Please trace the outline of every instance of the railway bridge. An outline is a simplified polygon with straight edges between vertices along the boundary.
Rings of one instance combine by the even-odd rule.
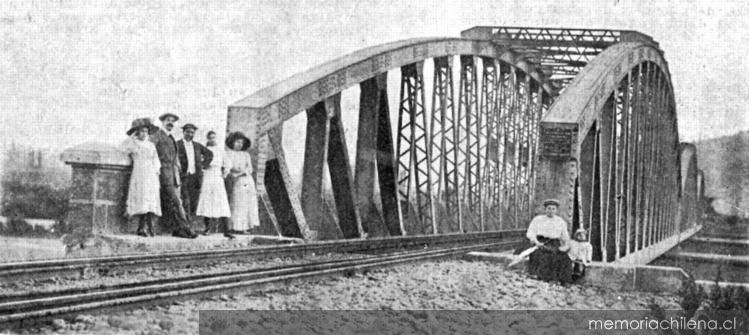
[[[227,131],[242,131],[256,143],[255,159],[263,221],[280,235],[310,239],[351,238],[374,236],[427,235],[524,229],[545,198],[561,199],[560,215],[571,224],[570,228],[587,227],[594,250],[594,261],[646,264],[696,231],[702,194],[693,147],[679,142],[673,86],[664,53],[654,39],[637,31],[480,26],[463,31],[460,38],[427,38],[398,41],[356,51],[280,81],[228,106]],[[284,124],[301,113],[307,117],[301,188],[291,176],[282,137],[299,135],[284,133]],[[354,119],[357,124],[355,157],[349,156],[343,121]],[[358,108],[343,108],[341,97],[343,90],[359,91]],[[389,90],[398,89],[397,113],[390,110]],[[399,77],[400,88],[388,87],[388,75]],[[326,196],[325,177],[329,178],[333,197]]]

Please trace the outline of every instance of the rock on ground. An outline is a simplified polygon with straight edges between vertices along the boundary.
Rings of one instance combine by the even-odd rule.
[[[650,304],[656,304],[665,309],[680,309],[677,296],[637,292],[622,292],[609,289],[580,286],[563,286],[530,279],[525,274],[506,270],[502,266],[491,263],[450,260],[438,262],[413,264],[351,275],[295,282],[283,287],[260,291],[248,290],[244,293],[238,293],[231,299],[222,299],[222,294],[206,299],[185,301],[167,306],[139,309],[107,315],[95,315],[93,322],[85,322],[96,326],[81,331],[64,328],[56,329],[57,333],[68,334],[98,334],[102,333],[123,334],[194,334],[198,333],[198,310],[237,309],[244,310],[421,310],[489,310],[535,309],[548,310],[647,310]],[[39,333],[50,333],[54,331],[51,326],[47,329],[42,329]],[[416,319],[429,318],[431,314],[417,315]],[[527,320],[517,324],[532,324],[534,320]]]

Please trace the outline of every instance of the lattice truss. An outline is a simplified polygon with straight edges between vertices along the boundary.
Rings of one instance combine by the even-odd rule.
[[[453,72],[453,57],[435,58],[431,104],[431,118],[425,113],[422,63],[409,65],[401,69],[401,87],[399,111],[397,153],[399,194],[407,233],[421,234],[466,231],[489,231],[521,226],[529,219],[532,209],[534,170],[533,166],[538,144],[538,126],[544,109],[544,93],[540,84],[514,67],[491,58],[460,56],[459,70],[458,97],[454,97]]]
[[[610,97],[597,125],[594,138],[585,138],[590,143],[594,143],[594,149],[586,154],[593,155],[594,168],[585,170],[592,174],[581,178],[583,198],[582,208],[584,223],[591,228],[592,243],[598,243],[600,253],[593,256],[599,260],[612,261],[659,242],[679,230],[674,224],[677,210],[676,206],[679,189],[677,138],[676,120],[672,93],[662,72],[654,63],[646,62],[635,67],[624,79]]]

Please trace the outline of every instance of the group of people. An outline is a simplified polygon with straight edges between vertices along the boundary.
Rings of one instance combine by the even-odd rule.
[[[528,260],[528,271],[530,275],[545,281],[558,281],[564,284],[574,282],[585,275],[585,266],[592,261],[592,246],[587,240],[587,231],[583,228],[578,229],[573,235],[574,239],[570,239],[566,222],[556,214],[560,202],[552,198],[544,201],[545,214],[536,216],[530,223],[526,233],[527,238],[533,248]]]
[[[195,238],[199,235],[190,228],[190,223],[201,217],[206,225],[202,235],[207,235],[217,223],[226,237],[232,239],[236,233],[249,233],[259,226],[257,197],[250,154],[247,150],[251,145],[250,139],[240,132],[229,133],[226,139],[226,151],[217,145],[215,131],[207,132],[205,146],[193,140],[197,127],[189,122],[182,127],[183,135],[181,140],[175,140],[173,130],[179,117],[171,112],[159,116],[161,127],[154,125],[149,118],[140,118],[133,121],[123,148],[132,157],[133,165],[129,185],[126,207],[126,214],[138,223],[137,236],[154,236],[153,227],[158,220],[161,227],[172,232],[173,237]]]

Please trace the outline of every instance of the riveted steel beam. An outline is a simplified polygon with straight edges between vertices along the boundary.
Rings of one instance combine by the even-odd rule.
[[[472,175],[472,183],[471,198],[469,202],[473,211],[478,211],[479,216],[480,230],[487,231],[487,211],[485,199],[487,191],[487,186],[491,183],[488,179],[488,174],[487,169],[490,163],[487,158],[487,150],[490,131],[494,128],[489,124],[494,122],[494,116],[496,108],[498,79],[498,73],[499,69],[496,65],[496,60],[489,58],[482,58],[482,81],[480,98],[475,120],[477,124],[476,142],[472,149],[472,161],[474,168],[469,169]]]
[[[278,220],[283,236],[295,237],[299,237],[307,239],[317,239],[316,233],[310,229],[306,222],[302,209],[300,198],[294,185],[289,173],[285,158],[285,154],[282,145],[282,134],[280,128],[275,128],[268,132],[268,140],[274,155],[274,159],[266,161],[265,179],[266,189],[273,205],[275,215]]]
[[[464,232],[471,232],[480,231],[480,213],[479,206],[480,199],[478,195],[480,184],[478,179],[479,153],[478,148],[479,118],[477,95],[478,84],[475,60],[474,56],[460,56],[460,78],[458,120],[458,147],[459,151],[458,174],[463,186],[464,209],[462,223]]]
[[[363,230],[359,213],[359,209],[356,205],[355,197],[354,178],[351,170],[349,157],[341,114],[341,103],[340,94],[325,99],[325,108],[330,116],[330,132],[328,144],[328,149],[327,162],[338,216],[339,226],[344,238],[356,238],[362,236]]]
[[[276,217],[274,207],[267,190],[265,180],[267,163],[269,159],[274,159],[274,155],[271,148],[267,135],[258,139],[256,160],[257,164],[256,173],[256,190],[264,211],[265,216],[260,216],[260,220],[267,218],[277,234],[283,237],[283,232]]]
[[[323,101],[307,110],[307,123],[301,194],[301,206],[310,229],[317,233],[318,238],[325,239],[334,239],[341,235],[335,226],[329,227],[330,223],[325,220],[327,206],[325,206],[325,196],[323,186],[325,167],[327,160],[330,131],[330,117]]]
[[[432,190],[439,205],[441,215],[436,216],[438,233],[460,232],[462,224],[461,191],[462,186],[459,182],[457,172],[458,149],[456,139],[457,127],[453,93],[453,57],[439,57],[434,59],[434,72],[432,96],[432,117],[430,127],[430,135],[431,145],[430,149],[432,182]]]
[[[499,188],[501,183],[499,173],[500,156],[499,151],[499,141],[500,137],[499,133],[499,120],[501,109],[501,76],[502,76],[500,64],[495,60],[487,59],[483,59],[484,67],[490,69],[484,73],[484,79],[485,83],[482,88],[481,108],[483,113],[486,117],[485,128],[486,126],[486,141],[482,151],[484,152],[485,162],[483,169],[483,176],[484,180],[482,193],[483,215],[485,226],[485,230],[497,230],[501,229],[501,205],[499,201]]]
[[[432,203],[432,185],[430,179],[428,133],[426,128],[427,120],[424,101],[423,68],[423,62],[418,62],[401,67],[401,89],[397,149],[399,163],[398,168],[399,193],[401,204],[410,206],[404,219],[407,234],[431,234],[436,232],[436,226],[434,220],[434,211]]]
[[[357,205],[362,216],[362,225],[365,232],[370,236],[397,236],[402,235],[400,212],[400,205],[397,199],[397,186],[395,178],[395,163],[387,91],[387,71],[373,78],[363,81],[360,85],[360,107],[357,140],[357,152],[355,172],[355,181],[357,193]],[[375,186],[379,186],[380,199],[376,199]]]

